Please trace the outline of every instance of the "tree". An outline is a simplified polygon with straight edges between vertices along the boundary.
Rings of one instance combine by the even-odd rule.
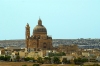
[[[31,58],[27,57],[23,59],[26,61],[29,61],[30,59]]]
[[[85,62],[88,62],[88,59],[86,58],[81,59],[83,58],[81,58],[77,58],[79,59],[74,59],[74,63],[77,64],[81,64]]]
[[[5,56],[4,59],[5,61],[9,61],[11,57],[12,56]]]
[[[44,60],[45,63],[51,63],[51,58],[49,57],[45,57]]]
[[[83,62],[81,63],[88,62],[88,59],[84,58],[80,61]]]
[[[81,62],[81,58],[76,58],[78,59],[74,59],[74,63],[76,64],[80,64]]]
[[[33,58],[30,58],[30,60],[32,60],[33,62],[37,61]]]
[[[67,58],[63,58],[62,62],[65,64],[67,63]]]
[[[40,57],[38,57],[37,60],[38,63],[43,63],[43,59]]]
[[[53,60],[53,61],[55,64],[59,64],[60,63],[60,59],[58,57],[54,57]]]
[[[50,57],[54,56],[54,52],[53,54],[52,52],[47,55]]]
[[[0,60],[4,60],[6,58],[4,56],[0,56]]]
[[[62,56],[66,56],[66,53],[62,52],[61,53]]]
[[[33,66],[41,66],[38,64],[33,64]]]
[[[18,61],[20,60],[20,56],[18,54],[16,57],[17,62]]]

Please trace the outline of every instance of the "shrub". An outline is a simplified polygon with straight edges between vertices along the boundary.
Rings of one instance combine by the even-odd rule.
[[[33,66],[41,66],[38,64],[33,64]]]
[[[23,65],[21,66],[28,66],[25,64]]]

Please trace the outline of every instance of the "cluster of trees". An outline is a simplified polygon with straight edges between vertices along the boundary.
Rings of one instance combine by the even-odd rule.
[[[69,64],[72,63],[68,60],[66,59],[68,58],[63,58],[62,61],[63,64]]]
[[[30,61],[31,59],[31,62],[35,62],[36,60],[35,59],[30,57],[23,58],[24,61]]]
[[[24,59],[24,61],[28,61],[32,60],[30,61],[43,64],[46,63],[44,64],[49,64],[53,63],[57,64],[61,63],[59,58],[57,57],[51,57],[53,58],[49,57],[47,57],[41,58],[43,57],[39,57],[36,59],[27,57],[22,59]]]
[[[59,56],[55,56],[49,57],[51,56],[47,57],[43,57],[45,58],[39,57],[36,59],[28,57],[24,58],[23,58],[20,60],[29,61],[31,60],[31,62],[35,62],[43,64],[43,63],[48,64],[54,63],[55,64],[61,64],[59,63],[67,64],[72,63],[66,59],[68,58],[63,58],[61,62]],[[88,62],[88,59],[84,58],[77,58],[76,60],[75,58],[73,62],[76,64],[81,64],[85,62]],[[7,61],[9,61],[11,57],[6,55],[7,56],[0,56],[0,60]],[[16,61],[19,61],[20,59],[20,57],[18,54],[16,57]],[[64,53],[60,54],[56,54],[59,55],[64,55]]]
[[[54,53],[50,52],[48,55],[49,57],[58,56],[66,56],[66,53],[62,52],[58,53]]]
[[[37,60],[38,63],[42,63],[43,65],[43,63],[48,64],[53,64],[51,63],[56,64],[62,64],[60,63],[66,64],[70,64],[71,63],[69,59],[68,61],[67,58],[63,58],[62,61],[61,61],[59,57],[55,56],[53,57],[46,57],[44,58],[38,57]]]
[[[61,63],[59,58],[57,57],[51,57],[53,58],[49,57],[45,57],[45,58],[38,57],[37,60],[38,63],[42,63],[43,65],[43,63],[47,64],[51,64],[52,63],[57,64]]]
[[[38,64],[34,64],[31,66],[41,66]],[[27,66],[26,63],[25,65],[21,65],[23,66]]]
[[[72,62],[66,59],[68,58],[63,58],[62,61],[60,60],[59,56],[55,56],[49,57],[51,56],[47,57],[43,57],[45,58],[39,57],[36,59],[28,57],[24,58],[22,58],[22,60],[26,61],[30,61],[31,59],[31,62],[34,62],[42,64],[53,64],[51,63],[56,64],[62,64],[60,63],[66,64],[70,64]],[[81,64],[85,62],[88,62],[88,59],[86,58],[76,58],[78,59],[74,59],[73,62],[76,64]],[[0,60],[7,61],[9,61],[11,57],[6,55],[7,56],[0,56]],[[20,56],[18,54],[16,57],[17,62],[18,61],[21,59]],[[33,64],[33,66],[38,66],[40,64]],[[64,55],[63,52],[62,55]],[[58,55],[60,55],[59,53]]]
[[[9,61],[11,57],[12,56],[8,56],[7,55],[3,56],[0,56],[0,60],[7,61]]]
[[[85,62],[88,62],[88,59],[86,58],[76,58],[78,59],[74,59],[74,63],[77,64],[81,64]]]

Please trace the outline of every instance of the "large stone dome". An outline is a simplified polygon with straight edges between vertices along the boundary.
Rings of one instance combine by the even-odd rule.
[[[47,34],[47,30],[46,29],[42,24],[42,20],[40,18],[38,21],[38,26],[37,24],[33,30],[33,34],[36,33],[43,33]]]

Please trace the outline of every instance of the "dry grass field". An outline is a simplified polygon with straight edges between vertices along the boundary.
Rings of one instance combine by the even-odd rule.
[[[77,65],[69,64],[63,64],[65,65],[59,64],[44,64],[40,66],[75,66]]]
[[[0,66],[21,66],[24,65],[31,66],[35,63],[29,62],[0,62]],[[76,66],[78,65],[68,64],[64,65],[60,64],[43,64],[40,66]]]
[[[21,66],[26,64],[28,66],[32,66],[34,64],[31,62],[0,62],[0,66]]]

